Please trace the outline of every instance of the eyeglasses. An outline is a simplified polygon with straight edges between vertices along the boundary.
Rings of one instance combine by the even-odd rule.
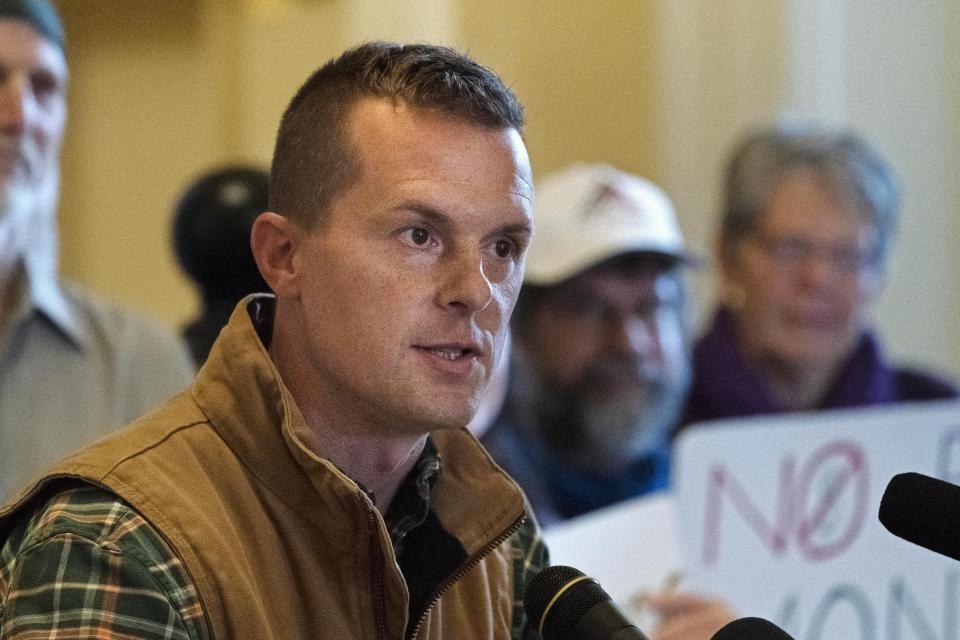
[[[629,307],[588,290],[576,289],[565,289],[555,293],[549,298],[550,304],[559,316],[567,321],[576,323],[581,327],[597,331],[606,331],[613,323],[630,319],[638,320],[649,325],[655,324],[664,312],[679,313],[682,306],[682,295],[680,287],[673,278],[662,277],[657,281],[655,292],[637,300]]]
[[[755,241],[767,258],[784,268],[794,268],[807,264],[815,258],[824,259],[838,271],[848,274],[858,274],[877,266],[880,256],[880,249],[876,242],[871,243],[869,247],[862,247],[846,244],[834,244],[818,243],[805,238],[787,235],[783,236],[771,235],[754,232],[749,238]]]

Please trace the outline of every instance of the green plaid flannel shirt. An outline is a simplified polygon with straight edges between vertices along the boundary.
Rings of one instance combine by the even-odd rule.
[[[207,640],[210,636],[198,594],[180,560],[152,526],[131,507],[111,493],[93,486],[79,486],[62,492],[14,527],[0,551],[0,640],[72,640],[85,639],[108,640]],[[547,551],[531,518],[511,537],[515,580],[513,640],[537,640],[538,634],[524,622],[522,594],[528,579],[547,564]],[[436,465],[420,463],[421,472],[436,472]],[[421,493],[424,478],[417,478]]]
[[[4,640],[63,639],[146,639],[197,640],[210,638],[198,595],[182,564],[152,526],[124,502],[102,489],[86,486],[64,491],[15,527],[0,552],[0,637]]]

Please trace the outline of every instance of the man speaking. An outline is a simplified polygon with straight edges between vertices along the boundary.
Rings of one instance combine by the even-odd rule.
[[[0,617],[3,638],[426,638],[520,638],[526,632],[520,599],[529,574],[543,565],[545,553],[520,491],[465,429],[501,351],[509,318],[523,278],[525,252],[532,233],[530,168],[521,135],[523,109],[495,75],[461,54],[437,46],[370,43],[351,50],[319,69],[301,88],[283,115],[272,164],[271,209],[255,222],[251,244],[260,270],[276,296],[252,296],[239,304],[192,387],[126,430],[59,463],[0,513]]]

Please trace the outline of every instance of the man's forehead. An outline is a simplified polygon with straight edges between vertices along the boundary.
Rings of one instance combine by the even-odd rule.
[[[65,56],[59,45],[39,31],[29,22],[12,16],[0,16],[0,62],[7,66],[17,65],[33,69],[40,69],[65,79],[67,75],[67,68]]]
[[[532,175],[525,145],[519,132],[513,127],[494,128],[472,121],[464,116],[411,105],[402,101],[393,101],[383,98],[362,98],[354,103],[348,112],[347,127],[348,144],[358,160],[360,171],[365,173],[375,166],[381,171],[389,165],[389,179],[396,179],[408,173],[413,183],[424,178],[423,169],[439,162],[448,167],[460,162],[474,170],[479,169],[482,158],[496,158],[496,162],[509,161],[512,168],[511,194],[522,200],[522,206],[529,211],[532,207],[533,194]],[[502,171],[506,165],[499,163],[497,171]]]
[[[481,132],[497,137],[507,132],[511,144],[518,149],[523,149],[523,158],[529,168],[525,147],[520,133],[513,127],[491,127],[473,120],[465,115],[410,104],[402,99],[392,100],[388,98],[372,97],[367,96],[354,101],[346,110],[344,119],[352,143],[357,147],[359,142],[368,140],[372,133],[380,132],[386,126],[390,132],[400,129],[410,132],[418,132],[424,136],[456,134],[457,131],[466,136]],[[370,148],[371,153],[376,153],[379,148]]]
[[[0,17],[14,18],[27,24],[49,41],[60,49],[64,49],[64,30],[62,21],[53,0],[0,0]]]

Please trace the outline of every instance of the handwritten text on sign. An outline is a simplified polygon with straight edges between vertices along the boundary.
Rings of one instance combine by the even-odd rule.
[[[696,588],[728,598],[741,615],[760,615],[779,623],[798,640],[960,640],[960,564],[889,535],[876,518],[880,500],[889,478],[899,472],[916,471],[955,482],[960,480],[960,403],[909,404],[888,408],[718,422],[688,432],[678,444],[674,482],[677,491],[684,551]]]

